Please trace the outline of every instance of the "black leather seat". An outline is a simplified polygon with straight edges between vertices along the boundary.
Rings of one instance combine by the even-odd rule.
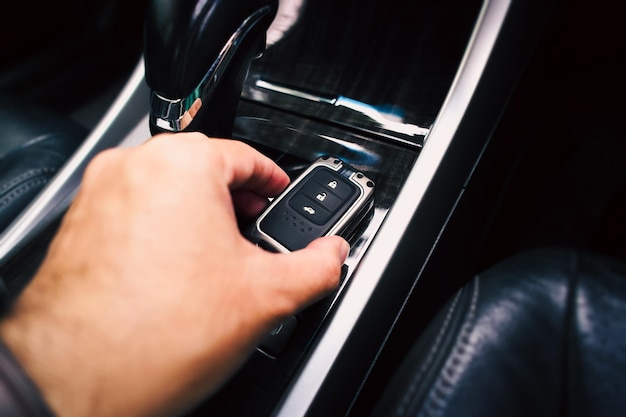
[[[87,135],[87,130],[68,118],[53,111],[39,107],[12,97],[0,96],[0,168],[0,234],[16,218],[57,172],[77,148]]]
[[[386,389],[374,412],[375,417],[408,416],[610,416],[623,413],[626,405],[626,262],[605,256],[551,248],[525,252],[501,263],[476,277],[457,293],[439,313],[412,349]]]

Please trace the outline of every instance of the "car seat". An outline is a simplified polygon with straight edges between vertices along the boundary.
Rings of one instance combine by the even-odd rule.
[[[372,416],[509,416],[612,416],[626,405],[626,283],[626,264],[623,260],[605,255],[559,248],[546,248],[525,251],[502,262],[475,277],[456,293],[433,320],[411,349],[387,386]]]
[[[78,147],[87,134],[87,129],[67,117],[49,109],[8,96],[0,96],[0,167],[0,234],[4,231],[18,216],[51,179]]]

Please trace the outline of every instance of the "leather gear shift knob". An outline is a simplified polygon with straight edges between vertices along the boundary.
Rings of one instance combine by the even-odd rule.
[[[231,135],[237,105],[251,61],[262,53],[265,47],[265,33],[275,16],[279,0],[150,0],[146,17],[144,39],[145,78],[151,92],[150,127],[152,134],[168,131],[196,130],[211,136],[227,137]]]

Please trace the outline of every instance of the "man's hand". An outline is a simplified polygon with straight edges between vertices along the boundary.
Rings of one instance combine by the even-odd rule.
[[[283,318],[319,298],[336,287],[349,245],[338,236],[319,239],[303,250],[287,254],[266,253],[243,238],[239,232],[235,212],[245,216],[255,215],[267,204],[267,198],[282,191],[290,181],[284,172],[266,157],[238,141],[211,139],[196,133],[156,136],[138,148],[109,150],[96,157],[86,171],[81,189],[69,210],[41,268],[0,328],[3,338],[43,392],[51,407],[61,416],[113,416],[178,415],[218,388],[252,352],[260,338]]]

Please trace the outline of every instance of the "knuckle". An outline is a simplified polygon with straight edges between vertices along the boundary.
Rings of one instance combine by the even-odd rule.
[[[83,176],[83,182],[89,184],[106,174],[117,162],[119,159],[121,151],[118,149],[108,149],[97,154],[89,163],[86,167]]]

